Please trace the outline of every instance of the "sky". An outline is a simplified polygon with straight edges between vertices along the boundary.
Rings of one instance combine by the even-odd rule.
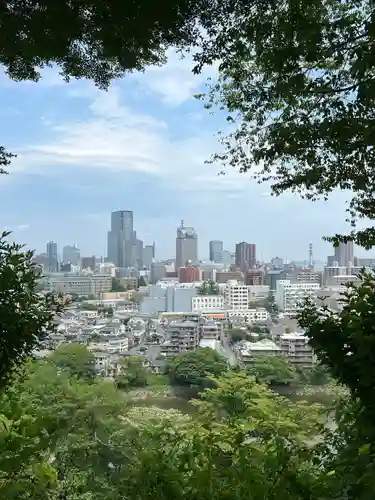
[[[45,71],[40,82],[11,82],[3,72],[0,76],[0,128],[1,144],[18,155],[10,169],[10,175],[0,177],[0,227],[13,232],[11,238],[39,252],[45,251],[46,241],[57,241],[60,253],[64,245],[77,243],[83,255],[106,256],[106,242],[111,210],[133,210],[135,227],[138,236],[146,244],[156,243],[156,257],[161,259],[174,257],[176,229],[181,220],[197,229],[200,259],[208,257],[208,240],[222,239],[226,249],[233,251],[236,242],[245,241],[257,244],[257,259],[269,259],[276,255],[287,259],[308,260],[308,244],[312,241],[315,259],[324,259],[332,253],[330,245],[321,240],[323,236],[346,230],[344,199],[336,194],[327,202],[311,203],[288,193],[278,198],[270,197],[268,185],[258,185],[247,176],[232,169],[225,175],[218,175],[222,166],[205,164],[211,154],[219,150],[216,133],[225,127],[224,117],[217,113],[212,117],[192,95],[204,89],[207,77],[215,78],[215,69],[210,69],[200,76],[192,75],[192,61],[170,52],[166,66],[148,68],[146,72],[133,74],[113,83],[108,91],[100,91],[87,81],[63,82],[56,69]]]

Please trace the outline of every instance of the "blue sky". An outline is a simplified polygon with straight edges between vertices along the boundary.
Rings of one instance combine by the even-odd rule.
[[[40,82],[13,83],[3,74],[0,78],[1,118],[0,123],[1,143],[18,155],[11,168],[11,175],[0,177],[0,226],[13,231],[14,239],[42,252],[48,239],[56,241],[61,249],[66,244],[77,243],[83,254],[106,255],[106,235],[112,209],[133,209],[136,231],[146,244],[155,240],[158,258],[173,257],[175,232],[181,219],[198,231],[200,258],[208,256],[208,240],[223,239],[227,249],[232,250],[236,241],[256,242],[259,258],[267,259],[277,255],[291,259],[307,259],[309,241],[313,242],[315,259],[323,259],[330,251],[330,246],[322,241],[322,236],[346,230],[343,198],[335,195],[329,202],[311,203],[289,194],[273,199],[266,185],[259,186],[243,174],[232,171],[225,176],[218,176],[220,166],[203,163],[218,148],[214,134],[225,125],[219,116],[212,117],[192,96],[203,88],[206,76],[214,76],[213,71],[201,76],[191,75],[191,61],[187,58],[181,60],[171,52],[168,64],[161,68],[151,68],[143,74],[134,74],[114,83],[108,92],[98,91],[91,83],[83,81],[64,83],[56,71],[47,71]]]

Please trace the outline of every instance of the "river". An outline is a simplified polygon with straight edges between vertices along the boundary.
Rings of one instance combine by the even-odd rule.
[[[194,397],[194,393],[186,394],[186,390],[185,388],[181,390],[184,392],[184,396],[178,395],[179,391],[176,391],[177,395],[173,396],[156,397],[152,395],[137,399],[134,403],[137,406],[146,406],[150,407],[153,406],[164,410],[173,409],[178,410],[185,414],[194,415],[197,411],[196,407],[189,402],[189,397]],[[330,406],[335,398],[332,395],[321,392],[316,392],[315,394],[303,395],[298,394],[298,391],[289,388],[284,386],[285,387],[275,387],[274,389],[278,394],[294,401],[306,401],[312,404],[318,403],[325,407]]]

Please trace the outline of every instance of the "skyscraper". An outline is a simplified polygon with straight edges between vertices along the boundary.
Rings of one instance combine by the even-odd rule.
[[[236,244],[235,251],[235,262],[236,266],[240,268],[242,271],[253,267],[256,263],[256,245],[245,242],[241,242]]]
[[[57,245],[58,244],[52,241],[49,241],[46,246],[46,250],[48,263],[48,270],[51,272],[58,272],[59,268],[58,264]]]
[[[143,266],[147,268],[147,269],[151,269],[152,263],[155,255],[154,250],[155,250],[154,245],[145,245],[143,249]]]
[[[354,245],[353,241],[350,241],[346,243],[340,243],[338,247],[334,247],[334,251],[335,259],[341,267],[348,267],[349,261],[353,266],[354,260]]]
[[[198,243],[197,234],[193,227],[185,227],[183,221],[181,221],[181,226],[177,229],[176,246],[176,270],[186,265],[187,261],[191,261],[192,264],[196,264],[198,261]]]
[[[77,246],[78,245],[67,245],[63,247],[63,263],[65,264],[70,263],[75,266],[79,264],[80,258],[80,251]]]
[[[108,255],[108,260],[113,263],[118,267],[131,267],[133,260],[133,241],[134,237],[133,220],[133,212],[131,211],[120,210],[112,212],[111,217],[111,229],[108,233],[108,242],[107,240],[108,247],[107,251]]]
[[[211,262],[219,263],[223,262],[223,241],[217,240],[213,240],[209,242],[209,258]]]

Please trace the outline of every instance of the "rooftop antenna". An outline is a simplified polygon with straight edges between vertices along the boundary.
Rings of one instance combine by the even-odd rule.
[[[182,230],[184,227],[184,222],[185,221],[181,220],[181,225],[180,226]]]
[[[313,245],[311,241],[309,244],[309,262],[308,267],[311,269],[313,269],[314,265],[313,256]]]

